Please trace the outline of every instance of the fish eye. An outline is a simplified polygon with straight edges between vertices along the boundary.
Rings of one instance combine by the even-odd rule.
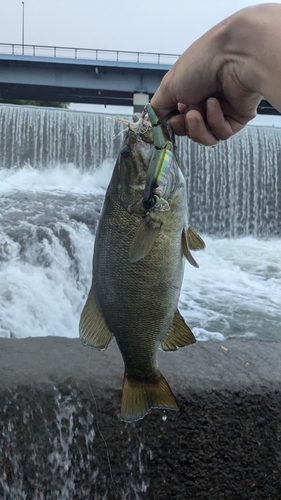
[[[120,152],[120,154],[121,154],[123,158],[126,158],[130,156],[130,147],[128,145],[124,145]]]

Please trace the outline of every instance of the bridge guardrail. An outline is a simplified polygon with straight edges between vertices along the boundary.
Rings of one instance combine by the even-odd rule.
[[[178,59],[179,55],[173,54],[164,54],[148,52],[118,51],[98,49],[75,48],[65,47],[34,45],[10,44],[0,43],[0,54],[35,56],[61,58],[65,58],[109,61],[118,62],[146,63],[157,64],[166,64],[171,65]]]

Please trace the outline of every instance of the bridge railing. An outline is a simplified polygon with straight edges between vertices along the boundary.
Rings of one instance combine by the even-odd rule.
[[[118,62],[146,63],[157,64],[167,64],[171,65],[178,59],[179,55],[173,54],[164,54],[148,52],[119,51],[115,51],[99,49],[72,48],[66,47],[35,45],[9,44],[0,43],[0,54],[16,55],[50,57],[57,58],[65,58],[109,61]]]

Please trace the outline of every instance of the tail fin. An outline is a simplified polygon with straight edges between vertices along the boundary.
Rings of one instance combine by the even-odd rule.
[[[178,410],[179,409],[175,398],[165,378],[159,373],[159,377],[154,380],[146,381],[142,381],[134,379],[129,379],[125,374],[123,384],[123,389],[121,407],[121,420],[128,422],[132,422],[141,419],[153,408]]]

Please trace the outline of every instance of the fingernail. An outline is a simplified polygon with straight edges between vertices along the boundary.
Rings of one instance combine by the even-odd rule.
[[[188,121],[188,128],[192,130],[195,130],[197,128],[198,124],[197,119],[195,118],[188,118],[187,123]]]
[[[216,106],[214,105],[213,101],[207,101],[207,109],[209,114],[214,114],[216,110]]]

